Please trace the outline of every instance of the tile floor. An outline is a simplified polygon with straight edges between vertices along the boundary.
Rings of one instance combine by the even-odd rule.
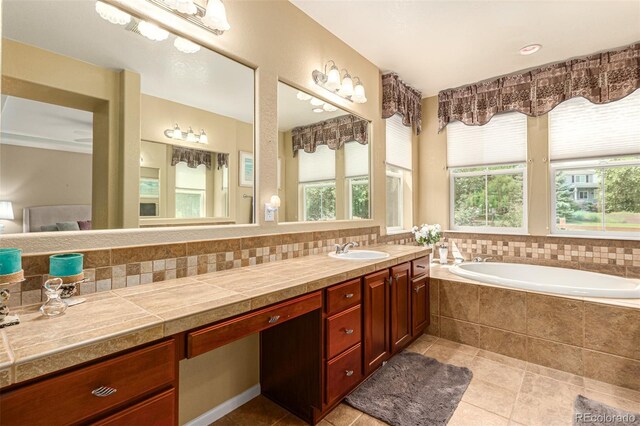
[[[499,426],[538,425],[543,426],[572,425],[573,402],[578,394],[630,411],[640,412],[640,392],[618,387],[579,376],[551,369],[428,335],[423,335],[407,349],[436,359],[442,362],[470,368],[473,373],[473,379],[449,422],[449,426]],[[215,422],[215,426],[247,425],[252,426],[297,426],[305,423],[264,397],[260,396]],[[377,426],[386,424],[342,403],[320,422],[319,426]]]

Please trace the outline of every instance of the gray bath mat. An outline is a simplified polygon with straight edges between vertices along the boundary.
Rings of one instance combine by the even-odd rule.
[[[453,414],[472,378],[472,372],[467,368],[444,364],[434,359],[415,353],[406,351],[397,355],[375,373],[350,395],[346,398],[346,402],[355,408],[394,426],[420,426],[445,425]]]
[[[574,416],[573,425],[608,426],[640,426],[640,413],[628,412],[585,397],[578,394],[574,404]]]

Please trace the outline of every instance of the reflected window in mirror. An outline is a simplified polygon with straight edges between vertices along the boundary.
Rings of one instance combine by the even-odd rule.
[[[320,221],[350,219],[370,219],[370,123],[333,105],[283,83],[279,83],[278,97],[279,154],[278,158],[279,194],[281,201],[280,210],[284,221]]]
[[[253,222],[253,179],[240,185],[240,152],[254,154],[254,70],[162,28],[149,26],[139,17],[130,15],[113,23],[97,13],[95,1],[60,0],[53,2],[27,2],[19,0],[4,0],[2,4],[2,114],[0,200],[12,201],[14,220],[0,220],[8,233],[117,228],[202,224],[244,224]],[[183,161],[174,162],[176,149],[186,151]]]

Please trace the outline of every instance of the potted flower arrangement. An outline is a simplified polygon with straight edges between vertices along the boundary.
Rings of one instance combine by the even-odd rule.
[[[440,241],[442,233],[441,232],[441,226],[438,224],[431,225],[425,224],[420,225],[412,227],[412,232],[414,235],[416,242],[419,244],[433,249],[434,245]],[[430,261],[432,260],[433,254],[430,254]]]

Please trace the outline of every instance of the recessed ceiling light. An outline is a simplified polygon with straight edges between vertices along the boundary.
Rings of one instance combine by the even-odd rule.
[[[324,112],[324,109],[322,108],[314,108],[312,111],[316,113],[320,113]]]
[[[542,47],[542,45],[538,44],[532,44],[525,46],[518,51],[522,55],[530,55],[535,53],[539,51]]]

